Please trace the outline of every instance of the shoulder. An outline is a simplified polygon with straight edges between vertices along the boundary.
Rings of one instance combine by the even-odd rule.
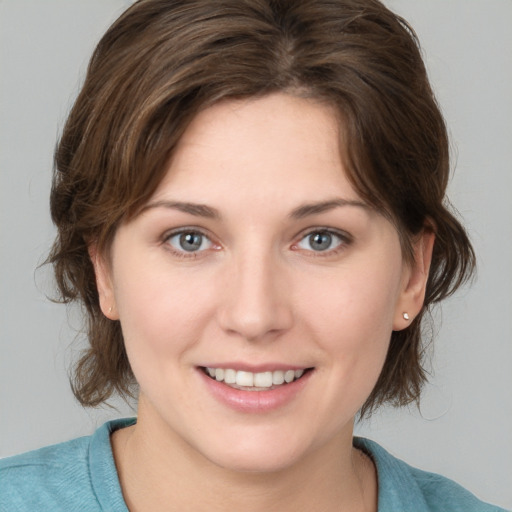
[[[47,447],[20,455],[0,460],[0,485],[2,490],[0,500],[1,510],[38,510],[43,506],[49,509],[61,510],[64,504],[72,511],[74,502],[83,502],[84,495],[91,493],[91,485],[88,469],[87,458],[89,443],[89,438],[84,437],[56,445]]]
[[[408,466],[410,472],[421,491],[427,502],[433,511],[440,511],[451,510],[454,512],[499,512],[505,510],[489,503],[483,502],[470,492],[457,483],[441,475],[424,471]]]
[[[365,439],[357,438],[353,441],[355,446],[363,450],[371,456],[377,467],[379,491],[379,512],[393,512],[413,510],[420,512],[505,512],[504,510],[496,506],[482,502],[473,494],[455,482],[438,474],[427,472],[413,467],[393,456],[375,442]]]
[[[110,433],[115,427],[120,428],[120,422],[109,422],[98,429],[95,434],[0,460],[0,510],[19,511],[49,510],[56,511],[87,510],[91,512],[102,510],[102,494],[107,494],[111,498],[122,498],[110,444]]]

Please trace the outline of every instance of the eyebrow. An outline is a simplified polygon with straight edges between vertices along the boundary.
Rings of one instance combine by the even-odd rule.
[[[362,208],[366,210],[370,208],[367,204],[361,201],[337,198],[330,200],[304,204],[294,209],[289,215],[290,218],[298,220],[308,216],[322,213],[340,207],[350,206]],[[147,205],[142,209],[141,213],[150,209],[159,208],[165,208],[178,210],[195,216],[218,220],[221,219],[221,214],[217,209],[203,204],[176,201],[163,200],[156,201]]]
[[[308,216],[325,212],[340,207],[350,206],[362,208],[366,210],[370,209],[369,205],[361,201],[353,200],[348,200],[339,198],[329,200],[320,202],[304,204],[292,210],[289,216],[294,219],[301,219]]]
[[[195,216],[216,219],[220,219],[221,216],[218,210],[207,205],[194,203],[175,201],[160,200],[149,204],[142,208],[141,213],[150,209],[157,208],[162,208],[175,209]]]

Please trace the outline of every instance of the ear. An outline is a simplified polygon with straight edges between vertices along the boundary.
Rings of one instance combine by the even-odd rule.
[[[407,265],[403,274],[402,290],[396,306],[393,326],[393,330],[398,331],[408,327],[421,310],[424,302],[426,287],[428,279],[435,237],[433,230],[427,225],[413,242],[413,253],[414,261]]]
[[[112,282],[110,265],[103,255],[99,252],[96,244],[90,244],[88,248],[89,255],[94,268],[97,288],[99,296],[100,307],[104,315],[111,320],[119,320],[115,298],[113,282]]]

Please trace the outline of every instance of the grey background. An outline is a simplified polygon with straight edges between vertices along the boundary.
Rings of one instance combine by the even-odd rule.
[[[484,499],[512,509],[512,200],[512,2],[508,0],[387,0],[387,4],[411,22],[422,42],[428,69],[451,132],[455,171],[450,187],[451,198],[465,219],[479,258],[479,276],[475,284],[452,299],[436,315],[439,327],[432,358],[432,384],[427,388],[421,412],[413,408],[400,411],[383,410],[356,431],[373,438],[410,463],[452,477]],[[134,414],[122,403],[118,409],[84,410],[74,401],[67,382],[67,369],[80,347],[80,340],[75,340],[80,324],[79,313],[50,302],[45,295],[53,293],[50,269],[34,270],[44,259],[55,234],[47,211],[53,148],[67,112],[77,92],[94,44],[111,22],[130,2],[119,0],[0,0],[0,457],[87,434],[108,418]]]

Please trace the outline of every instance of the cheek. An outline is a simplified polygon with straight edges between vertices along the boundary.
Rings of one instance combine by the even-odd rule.
[[[207,289],[198,287],[194,280],[166,270],[160,270],[155,266],[148,265],[149,270],[142,270],[135,274],[128,272],[119,272],[115,294],[127,352],[135,374],[137,367],[145,368],[151,364],[155,369],[171,360],[178,361],[177,357],[199,339],[198,331],[204,323],[207,312],[207,305],[212,303]],[[137,268],[134,264],[131,268]]]
[[[309,296],[309,303],[301,302],[301,310],[298,316],[302,318],[301,330],[314,341],[319,353],[319,371],[322,378],[323,393],[315,398],[314,411],[307,414],[313,421],[322,422],[327,425],[331,433],[337,432],[356,415],[374,388],[383,367],[391,337],[395,303],[398,291],[399,275],[381,270],[359,272],[353,267],[327,279],[314,279],[310,276],[307,285],[308,293],[303,288],[297,289],[297,296]]]
[[[331,278],[321,283],[310,282],[308,287],[310,299],[308,309],[311,313],[310,317],[318,319],[318,324],[333,332],[350,333],[355,336],[385,331],[391,333],[396,305],[399,293],[399,279],[391,279],[383,273],[368,273],[364,276],[349,272],[348,275],[338,278]]]
[[[304,327],[310,330],[321,348],[332,356],[333,364],[341,365],[346,375],[351,374],[353,379],[359,379],[359,375],[365,378],[377,378],[385,359],[391,337],[396,304],[399,296],[401,272],[392,266],[372,266],[365,265],[358,269],[352,267],[329,279],[324,279],[322,283],[314,279],[309,280],[309,304],[303,304],[303,318],[307,319],[308,325]],[[304,295],[304,289],[297,294]]]

